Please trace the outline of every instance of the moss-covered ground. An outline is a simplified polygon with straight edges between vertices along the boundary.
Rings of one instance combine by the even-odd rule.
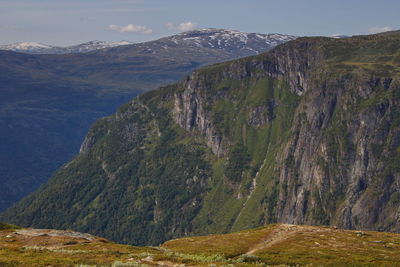
[[[189,237],[169,241],[157,247],[140,247],[116,244],[102,238],[68,231],[25,229],[8,229],[0,231],[0,266],[400,266],[400,234],[381,232],[346,230],[337,229],[333,227],[322,227],[281,224],[277,224],[238,232],[232,234]]]

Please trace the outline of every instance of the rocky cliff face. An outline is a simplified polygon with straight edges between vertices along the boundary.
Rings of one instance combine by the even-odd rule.
[[[175,96],[175,101],[173,113],[175,121],[183,128],[190,132],[195,131],[205,136],[208,145],[216,155],[223,156],[226,151],[229,141],[225,141],[222,135],[219,135],[213,125],[211,117],[213,113],[206,109],[218,100],[227,98],[227,92],[218,92],[216,95],[210,88],[213,84],[228,80],[234,80],[239,81],[251,78],[256,80],[265,77],[269,77],[277,79],[284,79],[290,84],[290,88],[293,93],[300,95],[306,92],[312,81],[309,76],[312,69],[315,69],[322,60],[323,56],[314,46],[315,41],[311,40],[285,46],[278,47],[262,59],[256,58],[251,60],[235,61],[227,64],[220,70],[211,77],[200,72],[195,72],[184,81],[183,86],[184,90],[178,91]],[[272,102],[264,106],[258,106],[252,112],[249,124],[253,126],[265,124],[266,120],[271,119],[262,115],[263,111],[273,109],[275,104]]]
[[[115,240],[132,243],[155,243],[181,235],[227,232],[275,222],[306,224],[331,224],[347,228],[399,231],[400,175],[400,62],[399,31],[384,34],[343,39],[319,38],[302,38],[280,46],[265,54],[200,69],[181,82],[141,96],[119,109],[116,115],[102,120],[94,125],[82,146],[81,154],[59,171],[49,183],[4,214],[2,218],[19,224],[39,227],[68,228],[100,234]]]
[[[277,178],[281,187],[276,205],[276,218],[279,222],[305,224],[335,224],[345,228],[363,228],[398,231],[399,213],[393,205],[398,196],[398,174],[394,165],[399,164],[396,150],[399,145],[399,127],[393,123],[398,115],[399,101],[399,81],[396,75],[378,75],[366,69],[341,73],[332,77],[332,72],[324,65],[324,61],[328,56],[323,49],[318,49],[318,41],[310,40],[295,44],[283,45],[274,50],[261,60],[251,60],[245,64],[234,62],[228,64],[215,80],[243,80],[249,77],[257,79],[268,77],[287,80],[292,92],[300,96],[306,94],[298,105],[293,117],[293,124],[290,130],[294,134],[284,146],[275,163],[278,168]],[[227,98],[226,94],[215,94],[206,87],[210,80],[195,73],[184,84],[184,90],[177,93],[175,97],[174,117],[179,125],[189,131],[199,133],[203,135],[214,154],[223,157],[233,141],[217,131],[210,112],[206,108],[221,99]],[[274,100],[265,105],[256,107],[249,114],[248,126],[259,127],[273,120],[273,110],[276,104]],[[267,110],[271,111],[269,116],[265,115]]]
[[[364,73],[332,81],[322,81],[319,86],[320,90],[315,90],[305,97],[303,109],[296,112],[294,121],[299,122],[291,128],[295,135],[285,146],[277,164],[284,167],[279,171],[279,182],[288,189],[279,192],[278,210],[277,217],[279,221],[298,223],[311,223],[334,224],[347,228],[362,228],[398,231],[398,211],[394,202],[398,191],[398,169],[393,165],[398,165],[399,125],[394,123],[398,114],[399,101],[398,97],[399,83],[391,77],[372,77]],[[335,94],[326,91],[335,88]]]

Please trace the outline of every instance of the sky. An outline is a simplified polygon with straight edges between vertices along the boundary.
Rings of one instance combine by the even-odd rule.
[[[93,40],[116,41],[127,40],[133,42],[143,42],[197,28],[223,28],[246,32],[269,33],[282,33],[300,36],[307,36],[358,35],[400,29],[400,0],[395,0],[0,0],[0,44],[6,44],[28,41],[60,46],[65,46],[77,44]]]

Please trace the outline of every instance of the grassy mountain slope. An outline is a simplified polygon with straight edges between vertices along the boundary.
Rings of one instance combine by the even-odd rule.
[[[363,231],[349,231],[332,228],[297,225],[270,225],[265,227],[237,232],[231,234],[194,237],[172,240],[165,243],[158,247],[137,247],[115,244],[105,239],[85,234],[69,231],[30,229],[18,229],[0,230],[0,244],[3,248],[0,252],[0,265],[5,266],[47,266],[51,265],[64,266],[177,266],[183,265],[188,266],[208,266],[212,264],[216,266],[298,266],[320,265],[327,266],[398,266],[399,262],[400,238],[399,234]]]
[[[5,220],[25,226],[67,228],[98,234],[117,241],[136,244],[158,244],[168,239],[191,234],[225,233],[277,222],[303,224],[330,224],[352,229],[358,228],[393,231],[399,231],[398,215],[400,122],[399,31],[383,34],[342,39],[322,38],[302,38],[282,45],[265,54],[207,67],[196,71],[182,82],[141,95],[119,109],[115,115],[99,120],[90,130],[82,146],[82,153],[58,170],[50,181],[2,215]]]
[[[0,51],[0,138],[0,181],[3,185],[0,189],[0,210],[3,210],[44,183],[61,164],[71,159],[78,151],[85,134],[93,122],[97,119],[113,113],[119,105],[127,102],[138,94],[178,80],[200,66],[255,54],[250,50],[245,50],[231,42],[229,49],[214,47],[201,47],[183,41],[178,42],[183,35],[179,35],[150,42],[107,49],[86,53],[62,55],[30,55],[4,51]],[[261,51],[273,46],[259,40],[254,44],[248,43],[249,48],[254,46]],[[202,34],[206,37],[214,32]]]

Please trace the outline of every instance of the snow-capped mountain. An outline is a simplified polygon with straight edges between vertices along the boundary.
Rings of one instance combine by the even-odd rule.
[[[246,33],[238,31],[221,29],[208,28],[206,29],[200,29],[186,32],[170,37],[165,38],[165,41],[168,41],[176,45],[180,45],[184,44],[185,46],[189,45],[198,47],[238,51],[238,50],[250,52],[252,54],[258,54],[267,50],[277,45],[297,38],[296,36],[281,34],[270,34],[250,33]]]
[[[114,47],[125,45],[129,45],[133,43],[126,41],[115,42],[97,41],[91,41],[89,42],[83,43],[78,45],[67,47],[64,48],[65,51],[69,51],[65,53],[81,53],[88,52],[96,50]]]
[[[345,38],[349,38],[351,36],[343,35],[334,35],[330,37],[337,39]]]
[[[183,47],[192,47],[216,49],[237,53],[238,57],[242,56],[258,54],[266,51],[279,44],[296,39],[295,36],[283,34],[272,34],[246,33],[233,30],[207,28],[194,30],[148,42],[135,45],[140,46],[159,43],[163,48],[182,46]],[[0,50],[9,50],[32,54],[60,54],[81,53],[120,46],[133,44],[128,41],[115,42],[97,41],[92,41],[72,46],[64,47],[53,46],[31,42],[26,42],[0,46]],[[150,54],[153,50],[149,49]]]
[[[24,52],[28,51],[31,53],[41,53],[45,51],[51,50],[54,47],[47,45],[43,44],[34,42],[18,42],[20,43],[16,43],[7,45],[1,45],[0,48],[2,50],[8,50],[20,52]]]
[[[22,42],[6,45],[0,46],[0,50],[9,50],[17,52],[27,53],[32,54],[58,54],[81,53],[88,52],[100,49],[115,47],[125,45],[129,45],[133,43],[126,41],[116,42],[96,41],[92,41],[72,46],[62,47],[54,46],[33,42]]]

